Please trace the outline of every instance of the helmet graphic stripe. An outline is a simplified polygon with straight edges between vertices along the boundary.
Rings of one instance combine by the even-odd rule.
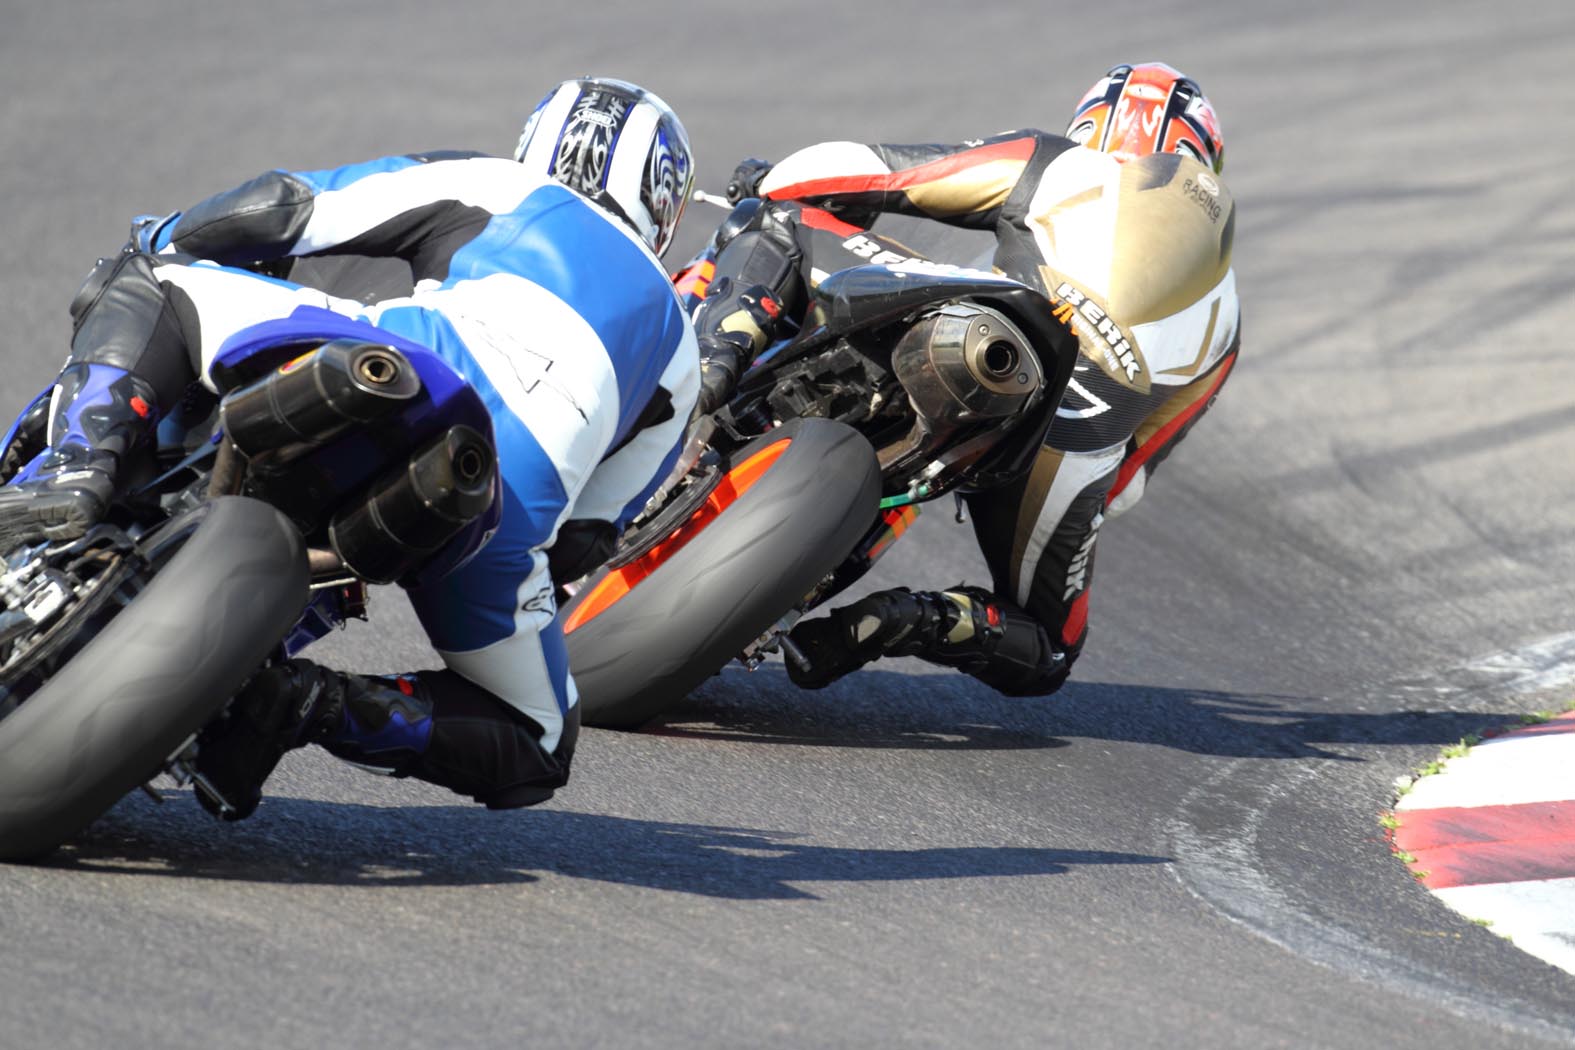
[[[1083,95],[1066,130],[1067,137],[1090,148],[1111,154],[1123,161],[1153,153],[1177,153],[1187,155],[1219,171],[1222,165],[1223,149],[1217,114],[1195,81],[1166,64],[1154,62],[1113,67]]]
[[[533,170],[549,172],[555,157],[561,132],[572,106],[579,96],[580,92],[577,84],[569,83],[563,85],[554,92],[532,118],[534,123],[528,124],[520,142],[528,147],[523,153],[517,151],[516,158]],[[542,129],[545,134],[531,135],[536,128]],[[557,133],[552,133],[551,129],[557,129]]]
[[[558,141],[551,174],[580,192],[592,195],[606,189],[608,172],[618,135],[630,111],[631,103],[627,98],[612,96],[598,86],[590,86],[583,90],[573,105]]]
[[[659,112],[650,106],[637,106],[625,123],[622,134],[622,148],[616,151],[605,185],[607,190],[625,209],[644,235],[654,219],[641,207],[635,207],[630,202],[640,202],[642,185],[650,143],[656,132]]]

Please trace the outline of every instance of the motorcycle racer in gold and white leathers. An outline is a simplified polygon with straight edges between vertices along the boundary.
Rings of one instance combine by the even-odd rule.
[[[1007,695],[1043,695],[1059,688],[1085,643],[1096,542],[1104,522],[1137,503],[1151,474],[1211,405],[1238,358],[1240,311],[1231,257],[1235,218],[1234,200],[1220,176],[1223,151],[1218,119],[1197,84],[1165,64],[1115,66],[1084,95],[1064,136],[1023,129],[954,145],[872,145],[831,141],[799,150],[775,165],[746,160],[736,172],[728,195],[802,204],[825,227],[828,212],[849,230],[869,226],[880,213],[901,213],[994,232],[996,270],[1044,292],[1079,340],[1080,359],[1033,467],[1013,483],[967,496],[977,536],[992,576],[993,589],[959,587],[940,592],[882,591],[799,625],[790,634],[788,673],[800,685],[817,688],[882,655],[912,655],[963,670]],[[704,307],[696,322],[704,336]]]

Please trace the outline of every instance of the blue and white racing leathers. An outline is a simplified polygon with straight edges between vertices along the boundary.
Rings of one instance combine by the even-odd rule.
[[[570,750],[578,712],[548,566],[548,552],[566,524],[599,523],[609,537],[638,512],[674,461],[698,388],[698,355],[693,331],[662,265],[637,236],[608,209],[509,160],[475,155],[435,154],[391,158],[325,171],[268,174],[165,220],[150,236],[152,275],[174,313],[196,373],[204,379],[224,349],[285,318],[303,337],[344,335],[347,318],[376,340],[385,332],[429,347],[475,386],[492,413],[505,504],[498,533],[470,563],[437,584],[411,592],[420,620],[448,666],[540,725],[540,749],[553,755],[567,731]],[[221,265],[323,253],[400,257],[411,263],[414,294],[368,304]]]

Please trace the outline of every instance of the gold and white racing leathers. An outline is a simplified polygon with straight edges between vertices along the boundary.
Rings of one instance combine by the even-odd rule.
[[[994,232],[996,270],[1044,292],[1079,339],[1080,356],[1051,429],[1030,471],[1013,484],[969,496],[976,533],[993,577],[994,598],[1006,611],[1007,635],[974,660],[942,659],[1011,694],[1048,693],[1059,687],[1086,638],[1094,556],[1101,526],[1140,499],[1149,476],[1211,405],[1238,357],[1240,313],[1231,256],[1236,209],[1221,177],[1191,158],[1161,153],[1123,162],[1059,136],[1027,129],[955,145],[869,145],[834,141],[802,149],[773,166],[758,186],[762,198],[813,205],[855,232],[888,211]],[[1009,636],[1014,625],[1032,620],[1045,632],[1035,645]]]

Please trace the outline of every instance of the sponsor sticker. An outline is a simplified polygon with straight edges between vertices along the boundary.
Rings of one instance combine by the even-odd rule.
[[[1080,592],[1085,589],[1089,560],[1098,537],[1098,532],[1104,520],[1103,514],[1096,514],[1090,523],[1088,533],[1076,552],[1068,566],[1062,602],[1069,602]]]
[[[1056,317],[1070,326],[1079,337],[1085,353],[1101,365],[1108,374],[1134,388],[1147,389],[1147,381],[1141,357],[1125,331],[1099,305],[1070,283],[1062,281],[1051,295]]]
[[[1213,224],[1218,222],[1223,210],[1219,197],[1220,189],[1218,182],[1210,175],[1201,172],[1183,181],[1182,191],[1185,196],[1199,206]]]
[[[1006,279],[995,273],[903,255],[885,248],[878,242],[864,234],[857,234],[844,241],[841,247],[871,264],[884,266],[896,273],[904,275],[914,274],[962,277],[1000,281]]]

